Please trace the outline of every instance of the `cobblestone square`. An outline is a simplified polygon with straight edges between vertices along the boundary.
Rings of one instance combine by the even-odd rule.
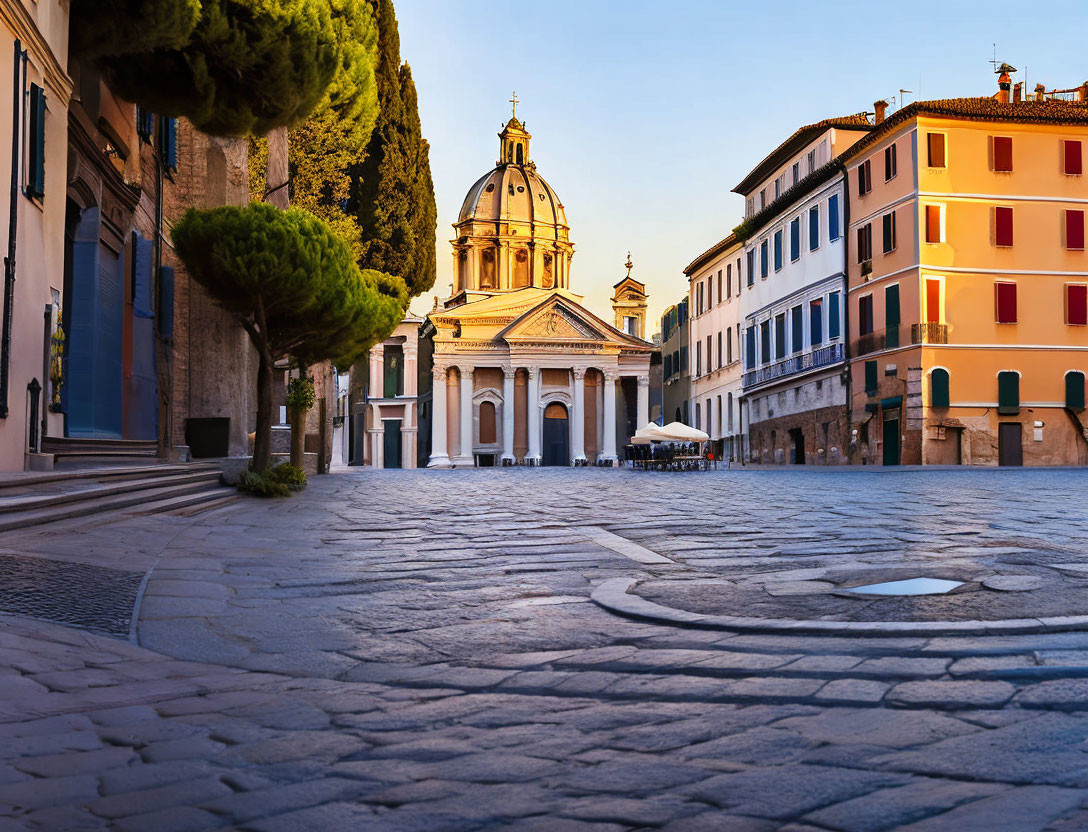
[[[587,469],[404,471],[350,469],[319,478],[292,500],[242,502],[191,517],[134,515],[93,524],[75,521],[0,535],[0,547],[25,585],[27,563],[48,562],[42,585],[86,581],[85,592],[61,611],[48,592],[22,594],[0,614],[0,829],[634,830],[1052,830],[1088,829],[1088,589],[1086,474],[1075,470],[849,471],[750,470],[679,474]],[[850,592],[861,584],[916,577],[942,578],[963,583],[945,596],[873,597]],[[130,641],[119,627],[133,604],[134,577],[148,576]],[[77,610],[111,610],[104,625]]]

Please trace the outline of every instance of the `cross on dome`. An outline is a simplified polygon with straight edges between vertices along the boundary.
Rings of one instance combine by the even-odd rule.
[[[512,105],[512,117],[516,120],[516,108],[519,101],[515,90],[512,94],[512,98],[508,100]]]

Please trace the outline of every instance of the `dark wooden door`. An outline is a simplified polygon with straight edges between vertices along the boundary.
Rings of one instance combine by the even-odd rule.
[[[383,420],[384,436],[383,454],[384,458],[383,468],[401,468],[401,452],[402,448],[401,441],[401,420]]]
[[[542,464],[546,466],[568,466],[570,462],[568,421],[566,409],[561,404],[552,403],[545,410],[543,422],[543,445]]]
[[[898,412],[884,412],[883,425],[883,465],[888,466],[900,465],[900,436]]]
[[[1017,422],[999,423],[999,466],[1022,466],[1023,462],[1022,451],[1022,431],[1021,424]]]

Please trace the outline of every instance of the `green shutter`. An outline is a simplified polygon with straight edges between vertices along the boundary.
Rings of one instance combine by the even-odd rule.
[[[36,84],[32,84],[30,92],[29,129],[29,181],[27,185],[28,194],[39,198],[44,196],[44,186],[45,166],[44,162],[45,116],[45,99],[44,90]]]
[[[946,408],[950,406],[949,373],[943,369],[934,369],[931,374],[930,406],[936,408]]]
[[[885,288],[885,327],[886,333],[885,344],[886,348],[894,348],[899,346],[900,304],[899,285],[896,284]]]
[[[871,395],[876,393],[878,389],[878,364],[876,360],[870,360],[865,362],[865,389],[867,393]]]
[[[998,376],[998,413],[1008,415],[1018,414],[1020,410],[1019,387],[1020,376],[1014,372],[1000,372]]]
[[[1066,383],[1066,407],[1071,410],[1077,411],[1081,411],[1085,409],[1085,374],[1081,372],[1070,372],[1065,375]]]

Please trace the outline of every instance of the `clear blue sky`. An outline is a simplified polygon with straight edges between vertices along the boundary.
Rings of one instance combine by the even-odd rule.
[[[403,58],[411,64],[418,89],[424,135],[429,139],[438,210],[438,278],[434,292],[446,296],[451,278],[450,229],[470,184],[493,166],[499,149],[496,134],[508,117],[510,92],[517,89],[520,116],[533,134],[532,156],[566,207],[575,247],[571,281],[591,310],[610,317],[610,287],[622,277],[627,250],[632,250],[636,277],[647,283],[653,317],[687,291],[682,269],[698,254],[728,234],[741,218],[742,200],[730,191],[756,163],[800,125],[831,116],[871,110],[874,99],[896,97],[901,87],[927,98],[990,95],[997,89],[990,62],[996,41],[998,58],[1022,70],[1014,79],[1065,88],[1088,80],[1088,3],[1082,0],[880,3],[781,0],[735,3],[722,0],[552,0],[534,3],[496,3],[492,0],[397,0]],[[430,295],[413,304],[420,311],[431,308]]]

